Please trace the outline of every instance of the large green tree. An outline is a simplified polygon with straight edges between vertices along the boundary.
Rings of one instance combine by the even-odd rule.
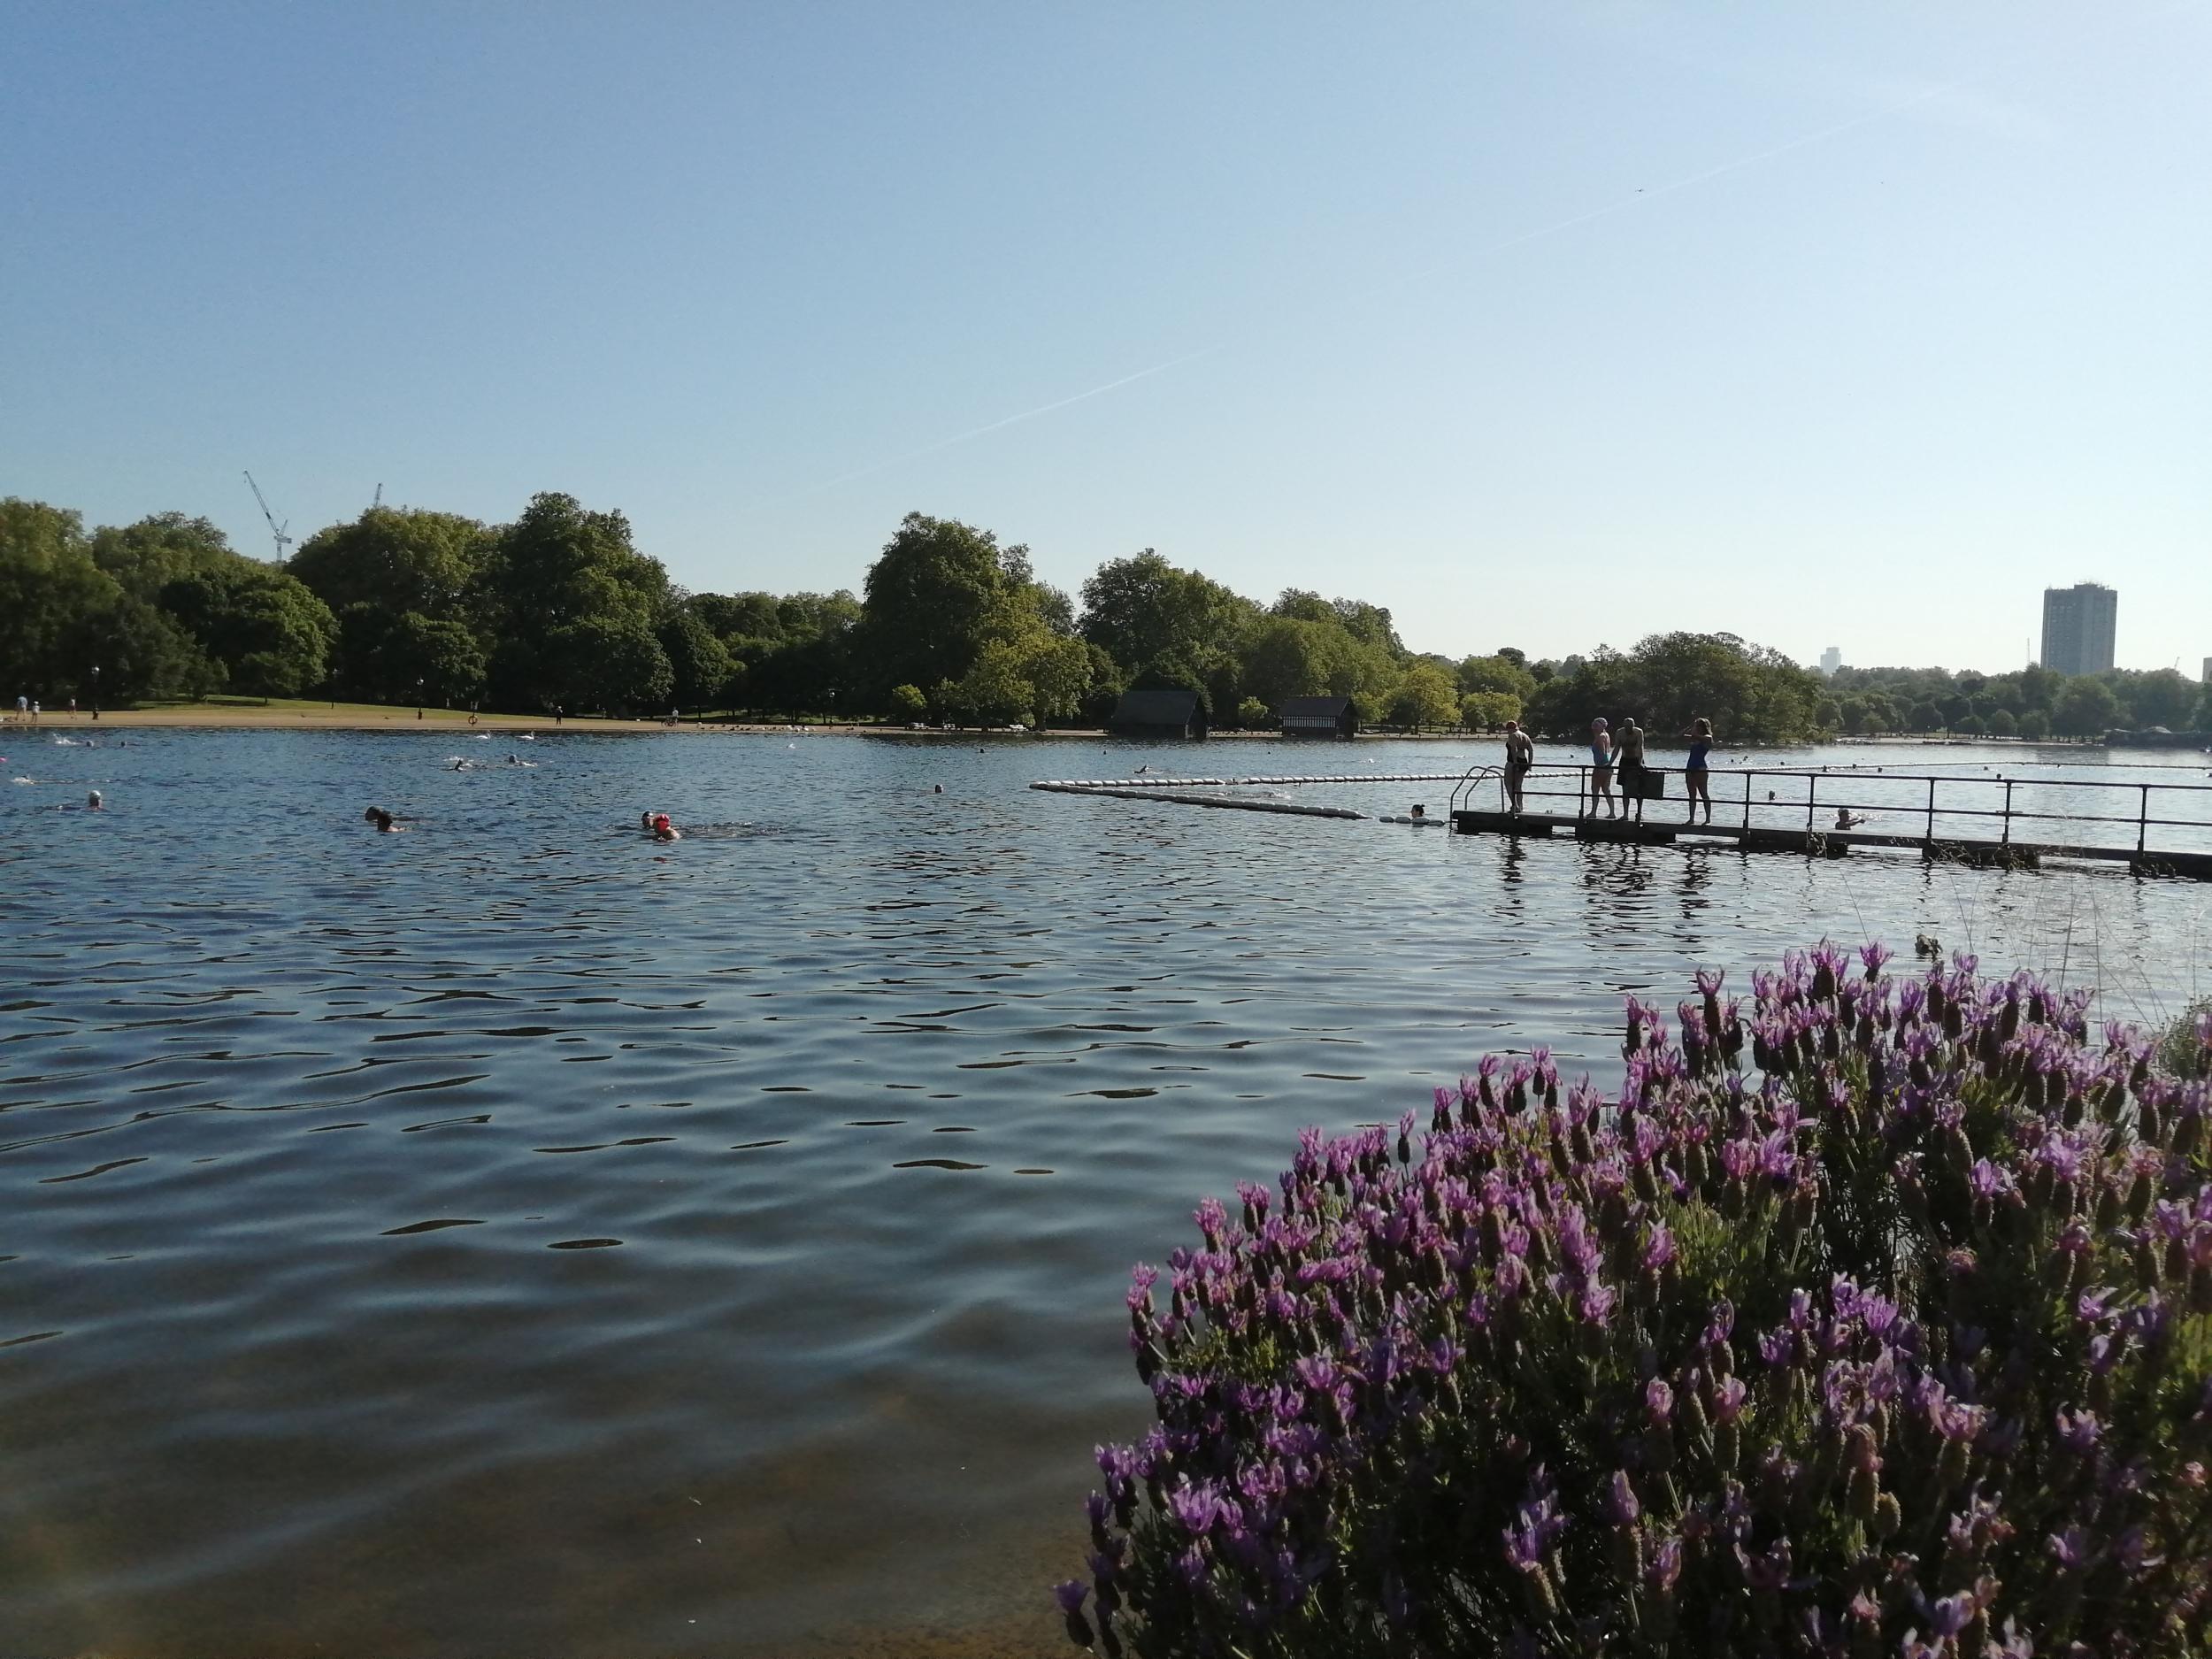
[[[1391,698],[1389,711],[1391,719],[1402,726],[1416,728],[1458,724],[1460,716],[1460,697],[1453,675],[1433,664],[1419,663],[1408,669]]]
[[[1134,669],[1202,680],[1233,655],[1240,634],[1256,607],[1199,572],[1181,570],[1148,548],[1138,555],[1105,563],[1082,585],[1082,636],[1104,649],[1116,662]]]
[[[588,510],[569,495],[549,492],[535,495],[517,520],[500,533],[488,573],[488,611],[496,643],[491,670],[493,699],[513,708],[565,703],[616,710],[664,707],[674,672],[653,630],[670,602],[667,575],[659,562],[635,549],[627,519],[619,512]]]
[[[1001,547],[995,534],[956,520],[910,512],[869,571],[864,582],[860,646],[870,685],[879,698],[899,682],[927,687],[961,680],[973,664],[987,638],[1002,628],[1009,609],[1023,606],[1034,586],[1025,547]]]
[[[731,680],[737,661],[697,611],[687,604],[678,604],[664,613],[655,633],[672,669],[671,698],[679,706],[698,710],[721,703]]]
[[[2111,687],[2099,679],[2084,676],[2070,678],[2058,695],[2051,712],[2052,729],[2061,736],[2085,737],[2100,735],[2124,725],[2126,712]]]
[[[483,610],[485,581],[500,543],[497,533],[474,519],[454,514],[421,510],[378,507],[364,511],[356,521],[325,527],[304,541],[286,567],[338,614],[357,604],[373,604],[395,616],[411,611],[430,618],[473,622]]]
[[[283,572],[242,559],[237,565],[201,568],[175,578],[160,589],[160,606],[191,633],[209,657],[223,667],[230,690],[251,695],[294,697],[324,684],[339,628],[327,606],[304,586]]]

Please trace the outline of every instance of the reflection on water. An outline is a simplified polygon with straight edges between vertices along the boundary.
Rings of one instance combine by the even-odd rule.
[[[1575,1064],[1609,1069],[1621,991],[1676,995],[1693,964],[1749,965],[1813,936],[1913,935],[2106,984],[2114,1013],[2169,1012],[2208,982],[2205,888],[2094,873],[1969,872],[1879,856],[1816,862],[1724,850],[1403,834],[1393,827],[1029,793],[1030,778],[1129,772],[1135,749],[723,737],[548,738],[526,767],[443,768],[434,735],[157,734],[129,749],[42,750],[37,784],[0,796],[0,926],[12,949],[0,1029],[0,1582],[12,1647],[33,1653],[1034,1654],[1061,1641],[1040,1588],[1073,1559],[1090,1445],[1142,1421],[1117,1313],[1127,1263],[1183,1240],[1197,1198],[1280,1167],[1297,1128],[1391,1116],[1490,1048],[1548,1043]],[[1383,771],[1445,770],[1448,747],[1358,749]],[[687,827],[678,844],[612,833],[648,802]],[[419,818],[401,837],[361,824],[367,800]],[[1391,811],[1402,788],[1301,792]],[[109,796],[99,817],[40,811],[92,786]]]

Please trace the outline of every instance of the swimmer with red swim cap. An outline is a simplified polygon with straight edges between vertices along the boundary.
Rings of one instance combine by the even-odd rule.
[[[672,841],[681,838],[680,833],[665,811],[653,814],[651,820],[651,831],[656,841]]]

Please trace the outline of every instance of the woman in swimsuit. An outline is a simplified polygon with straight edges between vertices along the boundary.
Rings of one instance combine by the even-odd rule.
[[[1709,720],[1699,717],[1684,736],[1691,741],[1685,775],[1688,795],[1689,814],[1686,822],[1694,823],[1697,821],[1697,804],[1701,799],[1704,803],[1705,821],[1709,826],[1712,820],[1712,804],[1709,791],[1709,754],[1713,745],[1713,735]]]
[[[1617,816],[1612,785],[1614,757],[1613,744],[1608,723],[1602,717],[1593,721],[1591,729],[1592,779],[1593,792],[1592,803],[1594,813],[1597,801],[1603,800],[1608,818]]]

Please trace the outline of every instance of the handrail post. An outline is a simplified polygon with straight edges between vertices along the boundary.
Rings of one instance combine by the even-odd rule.
[[[1926,846],[1933,848],[1933,819],[1935,815],[1936,788],[1937,780],[1932,776],[1928,780],[1928,803],[1926,810],[1926,826],[1924,841]]]
[[[2008,845],[2014,782],[2008,779],[2005,783],[2005,793],[2001,844]]]
[[[2147,795],[2151,784],[2139,784],[2139,835],[2137,851],[2139,856],[2146,851],[2147,823]]]
[[[1757,774],[1747,770],[1744,774],[1744,808],[1743,826],[1747,834],[1750,827],[1752,803],[1753,780]]]
[[[1815,826],[1815,808],[1818,777],[1817,773],[1809,773],[1808,809],[1806,828],[1809,837],[1813,833]]]

